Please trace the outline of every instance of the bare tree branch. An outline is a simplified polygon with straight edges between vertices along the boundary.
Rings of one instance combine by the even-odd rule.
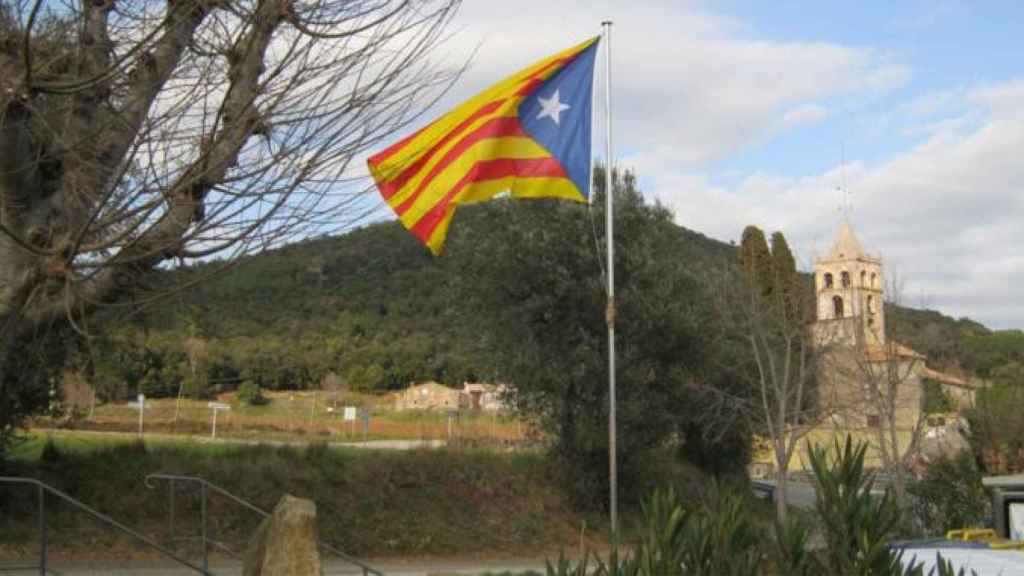
[[[143,289],[145,274],[184,258],[220,257],[227,267],[235,257],[299,238],[345,228],[364,220],[379,206],[368,194],[362,157],[404,127],[448,88],[459,71],[439,68],[429,60],[459,4],[458,0],[377,0],[355,3],[343,0],[237,0],[176,0],[169,3],[92,0],[55,11],[40,1],[0,0],[0,31],[18,40],[0,45],[0,325],[22,336],[53,322],[70,322]]]

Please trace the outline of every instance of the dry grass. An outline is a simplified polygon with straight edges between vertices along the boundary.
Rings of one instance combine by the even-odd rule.
[[[249,406],[238,402],[233,393],[223,395],[217,399],[233,408],[217,415],[217,436],[251,439],[277,439],[319,437],[341,440],[380,439],[462,439],[506,444],[520,442],[536,437],[536,433],[527,425],[515,419],[486,413],[466,414],[449,422],[448,414],[437,412],[394,412],[379,397],[352,395],[340,399],[335,410],[329,411],[330,394],[321,392],[279,392],[267,394],[271,401],[267,406]],[[212,411],[205,401],[191,400],[157,399],[147,400],[143,425],[145,432],[194,435],[210,434],[212,430]],[[38,428],[58,426],[85,430],[133,432],[138,430],[139,411],[126,404],[116,405],[99,406],[90,417],[71,422],[39,421]],[[346,423],[340,416],[343,405],[367,407],[374,411],[365,430],[362,420]]]
[[[285,492],[317,501],[321,536],[356,556],[489,555],[500,554],[538,557],[578,543],[584,517],[572,510],[562,492],[552,482],[547,463],[541,454],[505,454],[476,450],[422,450],[407,452],[381,452],[328,449],[319,444],[304,449],[263,446],[109,444],[106,440],[89,447],[80,438],[74,446],[59,438],[49,447],[34,451],[32,458],[7,463],[4,473],[37,477],[160,541],[168,540],[169,495],[166,483],[147,488],[142,481],[146,474],[158,472],[201,476],[268,510]],[[55,502],[48,506],[47,521],[54,553],[61,557],[78,559],[143,556],[148,553],[70,508]],[[35,500],[13,488],[0,486],[0,559],[27,554],[37,546]],[[211,536],[238,549],[252,532],[259,518],[222,497],[212,496],[208,504]],[[175,501],[179,535],[199,533],[199,501],[196,490],[179,484]],[[588,519],[587,526],[601,526],[600,520]]]

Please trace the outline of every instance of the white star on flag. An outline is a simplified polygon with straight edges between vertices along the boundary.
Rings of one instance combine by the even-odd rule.
[[[561,102],[559,98],[559,90],[556,90],[553,95],[546,99],[542,97],[537,98],[541,105],[541,110],[537,117],[539,119],[546,117],[550,117],[557,125],[560,121],[560,113],[565,110],[569,110],[570,106]]]

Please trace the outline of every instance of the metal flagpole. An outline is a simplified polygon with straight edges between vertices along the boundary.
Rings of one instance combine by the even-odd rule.
[[[606,208],[607,272],[607,296],[606,321],[608,330],[609,413],[608,417],[609,439],[610,518],[611,528],[612,560],[617,563],[618,539],[617,507],[616,408],[615,332],[616,310],[614,288],[613,198],[612,157],[611,96],[611,21],[603,21],[602,25],[604,40],[606,44],[606,68],[605,83],[606,105],[606,157],[605,178]]]

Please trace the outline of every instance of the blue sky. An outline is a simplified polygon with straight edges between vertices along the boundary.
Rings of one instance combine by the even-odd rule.
[[[827,121],[803,126],[777,138],[772,144],[725,160],[717,169],[753,170],[766,165],[777,166],[789,176],[806,175],[840,160],[843,147],[849,148],[853,158],[875,162],[915,143],[920,137],[906,134],[899,123],[880,128],[878,124],[903,103],[932,93],[1006,80],[1022,73],[1021,33],[1024,28],[1024,10],[1019,3],[1001,2],[974,3],[943,1],[922,2],[741,2],[707,3],[708,8],[716,7],[719,12],[737,20],[739,35],[754,39],[819,41],[881,50],[891,61],[907,67],[907,82],[873,98],[839,99],[830,103],[839,110]]]
[[[736,239],[746,224],[786,233],[804,270],[828,250],[839,221],[840,185],[845,181],[854,206],[850,217],[864,247],[884,258],[888,278],[896,281],[903,304],[932,307],[954,317],[969,316],[995,328],[1024,328],[1024,253],[1020,253],[1024,236],[1024,57],[1024,4],[1005,2],[716,2],[580,0],[522,0],[512,3],[467,0],[455,21],[447,52],[436,56],[458,63],[472,56],[472,66],[431,114],[435,115],[530,63],[600,32],[600,20],[613,19],[613,126],[617,164],[635,169],[646,194],[672,208],[678,223],[722,240]],[[598,59],[597,86],[603,86],[603,53]],[[594,135],[604,134],[600,118]]]

